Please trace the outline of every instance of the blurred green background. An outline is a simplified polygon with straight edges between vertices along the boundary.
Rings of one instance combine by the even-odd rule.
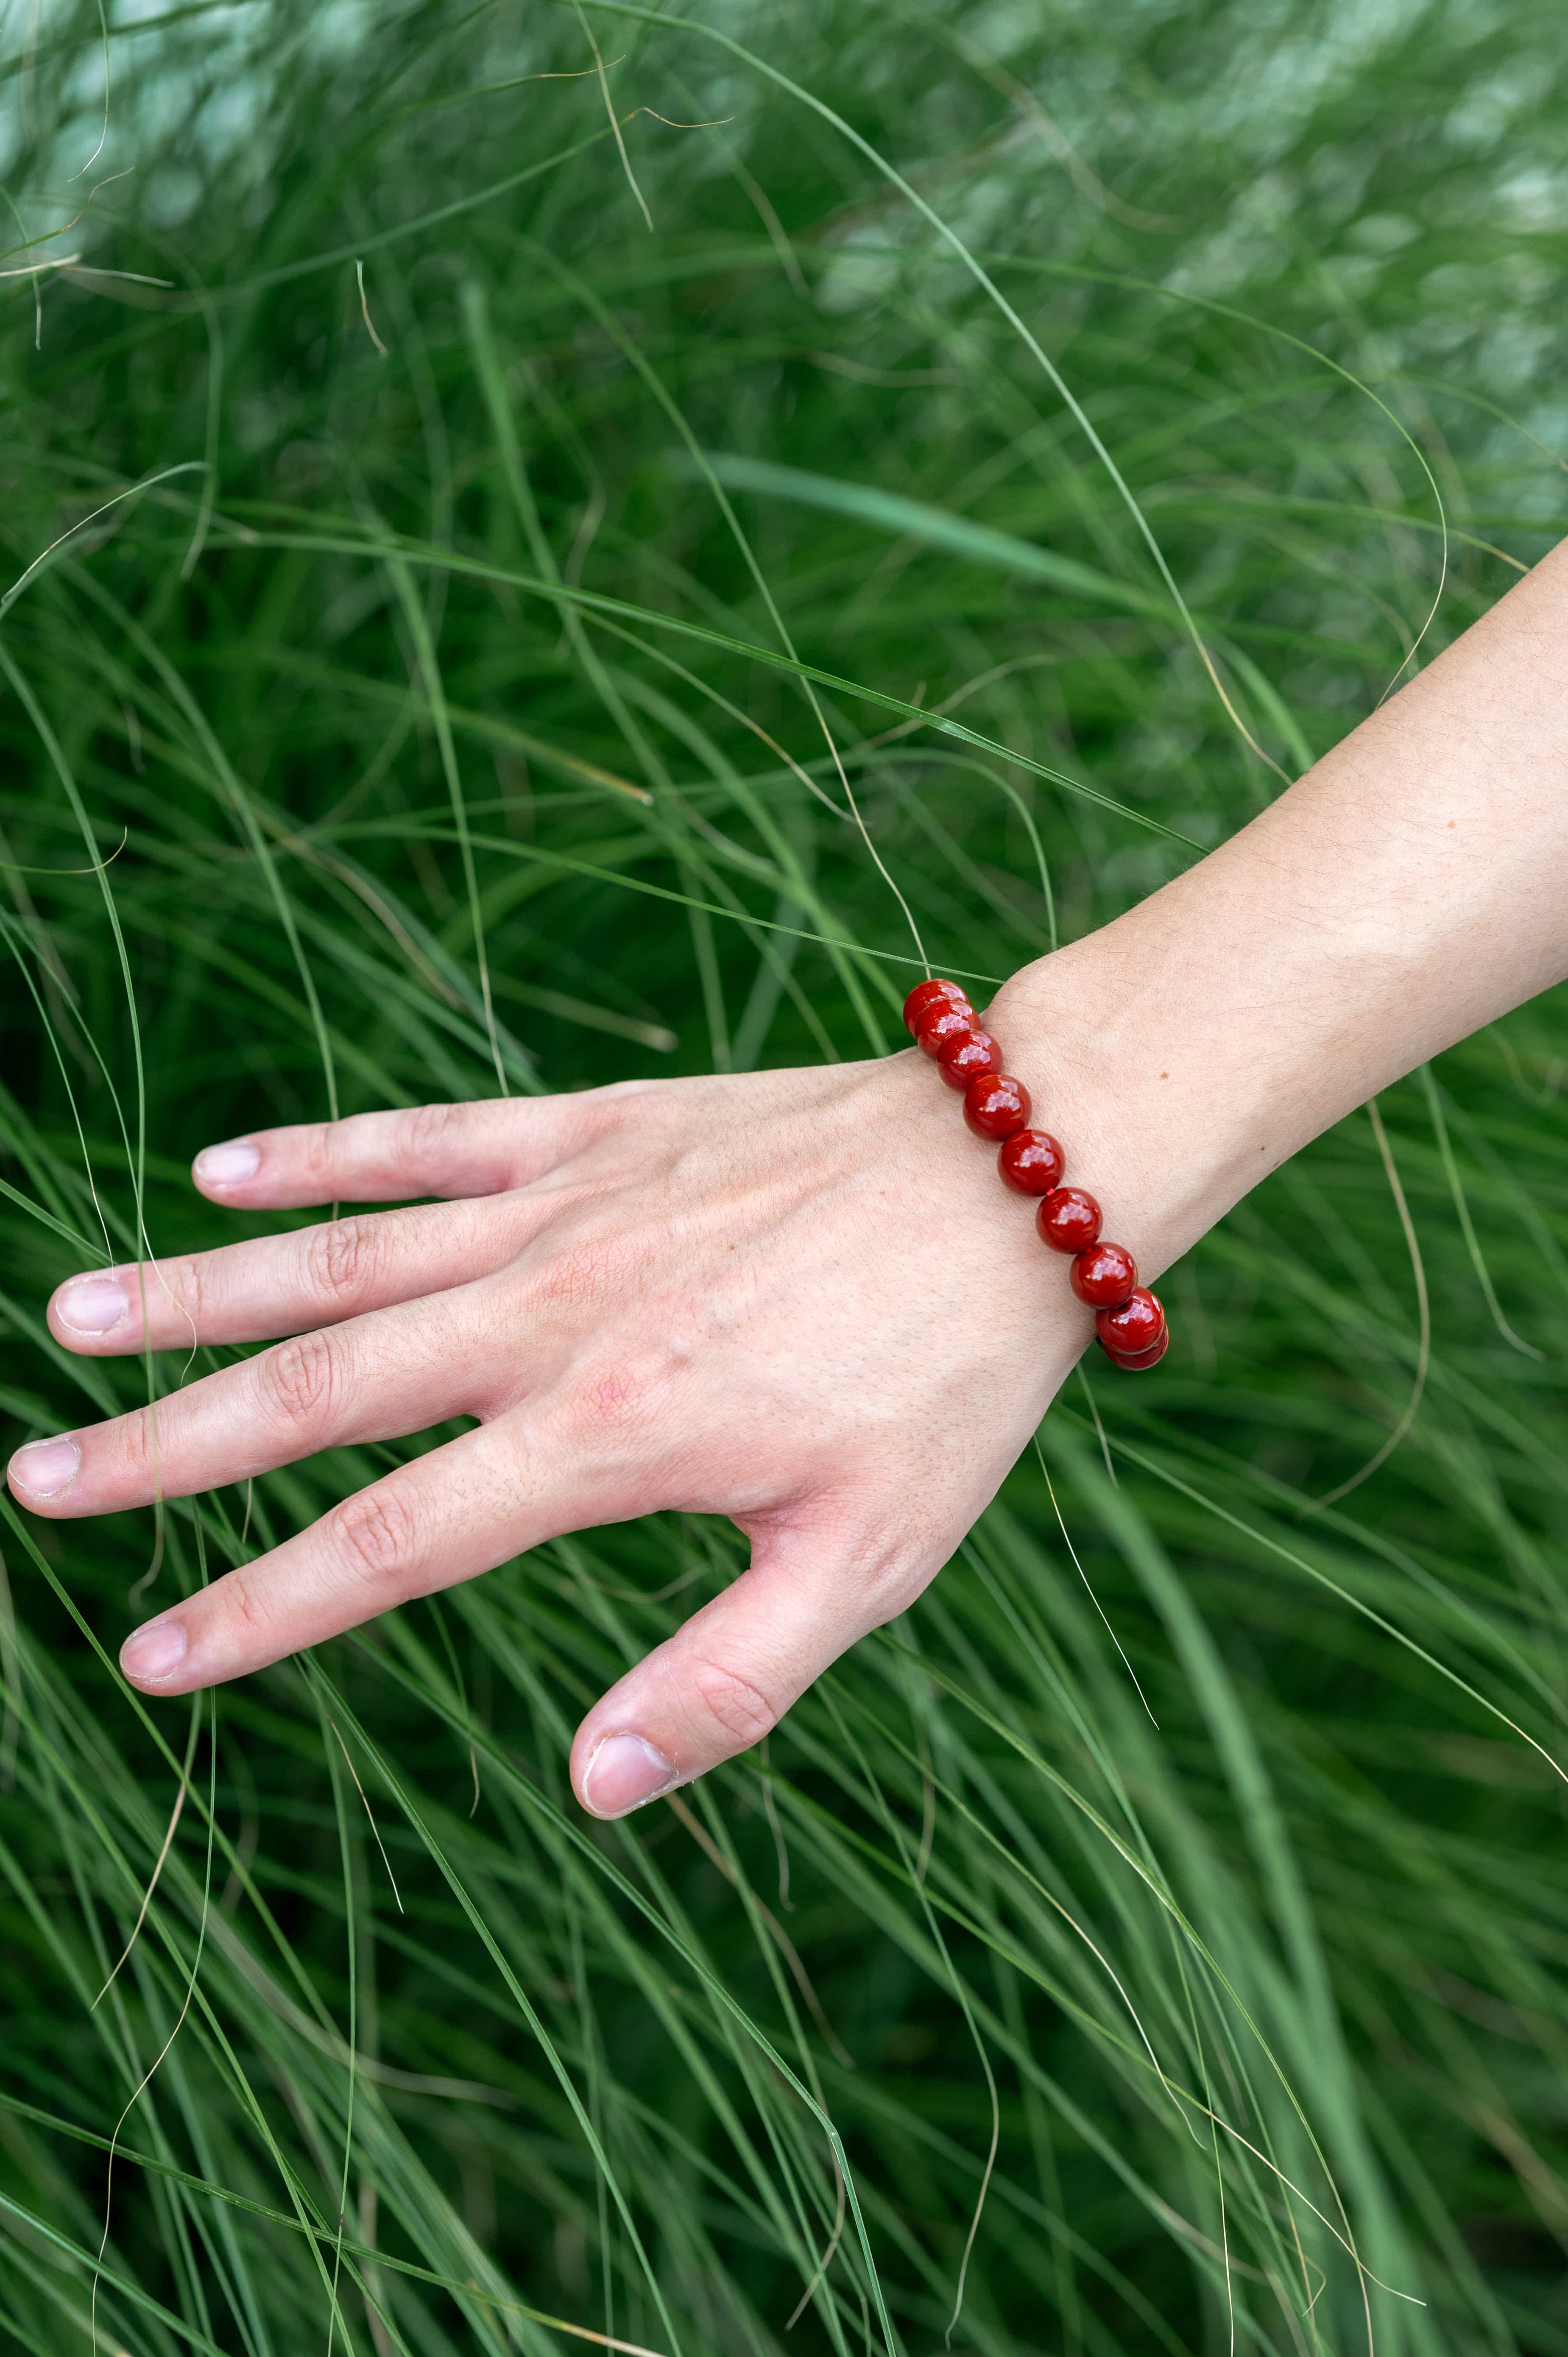
[[[6,218],[0,636],[0,1301],[5,1445],[134,1403],[229,1356],[88,1365],[47,1338],[45,1294],[74,1268],[260,1232],[194,1199],[188,1157],[237,1129],[367,1107],[885,1052],[915,965],[907,928],[844,809],[813,698],[938,969],[993,977],[1112,916],[1249,817],[1551,546],[1564,515],[1568,48],[1560,8],[1440,0],[878,5],[109,6],[16,0],[0,42]],[[145,1710],[112,1668],[135,1619],[315,1515],[396,1452],[349,1450],[158,1515],[0,1529],[0,2343],[33,2352],[561,2352],[583,2332],[662,2352],[1568,2351],[1568,1893],[1563,1871],[1568,1020],[1555,993],[1412,1077],[1269,1180],[1166,1281],[1176,1340],[1157,1380],[1074,1379],[975,1534],[916,1611],[840,1664],[762,1749],[625,1826],[589,1824],[566,1787],[566,1742],[585,1705],[738,1566],[730,1529],[675,1516],[573,1540],[193,1706]]]

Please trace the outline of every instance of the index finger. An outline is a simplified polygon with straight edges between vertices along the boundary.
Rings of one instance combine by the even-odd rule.
[[[136,1629],[121,1649],[124,1675],[146,1692],[178,1695],[242,1675],[350,1629],[402,1603],[484,1573],[552,1537],[586,1525],[627,1519],[648,1505],[648,1480],[630,1464],[610,1465],[571,1451],[538,1420],[514,1415],[480,1426],[408,1462],[335,1507],[311,1527]]]

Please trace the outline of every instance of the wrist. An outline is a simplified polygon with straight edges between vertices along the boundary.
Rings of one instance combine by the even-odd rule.
[[[1031,1092],[1033,1125],[1056,1135],[1067,1153],[1067,1179],[1091,1191],[1103,1208],[1105,1229],[1133,1249],[1147,1283],[1182,1255],[1228,1209],[1301,1143],[1273,1122],[1262,1060],[1216,1054],[1206,1034],[1202,1000],[1113,925],[1019,971],[1000,990],[982,1018],[1003,1047],[1006,1066]]]

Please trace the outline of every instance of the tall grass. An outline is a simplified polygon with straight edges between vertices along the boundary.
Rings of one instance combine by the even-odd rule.
[[[845,810],[822,723],[940,969],[991,977],[1112,915],[1239,823],[1495,597],[1563,528],[1563,28],[1552,8],[1183,2],[690,8],[179,5],[155,16],[51,2],[6,18],[3,691],[0,1297],[7,1445],[170,1388],[231,1353],[120,1365],[69,1360],[41,1323],[47,1288],[94,1259],[207,1245],[250,1228],[193,1198],[187,1157],[235,1129],[362,1107],[882,1052],[912,972],[910,934]],[[1568,2351],[1568,1902],[1563,1862],[1568,1028],[1555,996],[1442,1059],[1278,1173],[1174,1274],[1176,1342],[1148,1386],[1078,1380],[942,1580],[802,1700],[768,1745],[627,1825],[589,1824],[564,1779],[575,1716],[738,1566],[729,1528],[676,1516],[574,1539],[209,1698],[149,1709],[112,1666],[134,1618],[307,1521],[397,1452],[353,1449],[160,1512],[44,1527],[5,1507],[0,1622],[0,2345],[29,2352],[545,2352],[583,2332],[663,2352],[879,2351]]]

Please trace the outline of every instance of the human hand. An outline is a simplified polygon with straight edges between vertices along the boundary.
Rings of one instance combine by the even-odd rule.
[[[584,1719],[571,1755],[574,1787],[595,1814],[618,1815],[756,1742],[847,1645],[907,1608],[940,1568],[991,1498],[1092,1331],[1059,1263],[1034,1242],[1027,1203],[997,1184],[993,1150],[971,1135],[930,1065],[913,1051],[877,1063],[619,1086],[559,1098],[445,1105],[259,1133],[199,1155],[194,1177],[209,1200],[248,1210],[440,1198],[194,1255],[74,1277],[49,1302],[50,1330],[66,1348],[93,1357],[290,1338],[129,1415],[23,1448],[8,1469],[14,1494],[37,1514],[68,1520],[239,1482],[328,1447],[391,1439],[462,1415],[478,1425],[338,1504],[312,1527],[157,1617],[126,1641],[125,1674],[148,1694],[183,1694],[259,1668],[408,1600],[484,1572],[552,1536],[666,1508],[727,1515],[752,1541],[752,1567],[613,1686]]]

